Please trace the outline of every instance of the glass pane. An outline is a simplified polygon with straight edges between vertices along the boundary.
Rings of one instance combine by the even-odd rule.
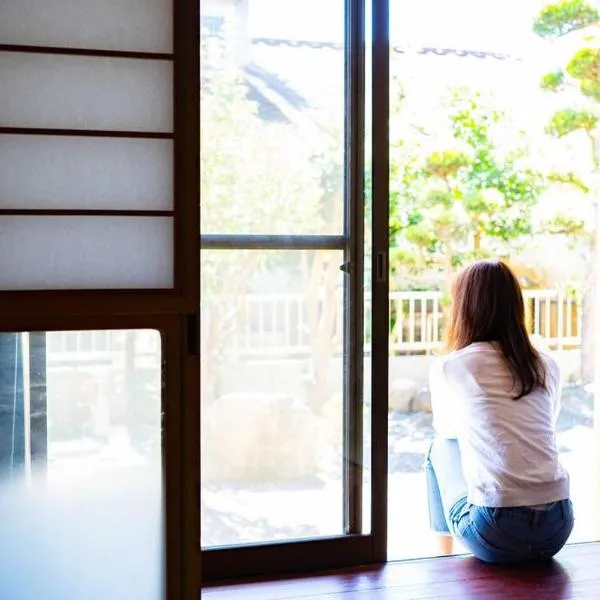
[[[2,135],[0,139],[0,208],[59,209],[173,210],[173,143],[169,140]]]
[[[598,539],[598,429],[596,413],[599,320],[597,316],[597,220],[599,113],[597,72],[574,56],[598,56],[598,42],[577,31],[553,41],[545,36],[552,33],[548,19],[537,20],[552,2],[483,2],[475,0],[427,0],[416,3],[392,3],[391,156],[391,214],[390,431],[389,558],[393,560],[435,555],[446,551],[429,529],[423,459],[433,434],[427,374],[440,344],[449,280],[460,266],[478,257],[496,256],[510,263],[524,287],[528,328],[536,344],[548,349],[559,363],[563,374],[563,407],[557,429],[562,462],[570,472],[576,522],[571,542]]]
[[[136,0],[101,2],[93,0],[20,0],[13,2],[9,1],[0,3],[0,43],[5,44],[86,48],[128,51],[172,52],[172,0]]]
[[[161,458],[161,341],[158,331],[107,331],[107,336],[121,340],[119,351],[93,347],[73,353],[64,350],[63,338],[69,335],[84,339],[89,332],[8,333],[0,334],[0,511],[2,515],[2,534],[0,538],[0,582],[3,597],[19,600],[51,598],[102,600],[109,598],[140,598],[158,600],[164,598],[164,575],[163,496]]]
[[[0,290],[43,290],[52,289],[169,288],[173,286],[173,218],[153,217],[106,217],[0,216]]]
[[[3,75],[0,90],[0,121],[3,126],[52,128],[171,132],[173,119],[172,64],[166,61],[96,58],[4,52],[0,56],[0,71]]]
[[[202,546],[210,547],[343,534],[343,313],[342,251],[202,251],[202,341],[201,351],[202,419]]]
[[[202,3],[202,67],[201,156],[202,226],[204,234],[217,233],[310,234],[341,233],[343,228],[344,115],[344,2],[261,0],[244,0],[234,3]]]

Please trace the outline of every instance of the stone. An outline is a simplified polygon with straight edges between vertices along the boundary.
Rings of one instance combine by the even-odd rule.
[[[281,484],[298,482],[317,476],[319,467],[319,446],[316,439],[318,420],[309,409],[288,396],[273,394],[254,394],[234,393],[219,397],[202,415],[202,476],[204,484],[227,484],[237,486],[253,484]]]
[[[415,407],[419,400],[420,392],[420,386],[416,381],[409,379],[396,379],[391,384],[389,390],[389,412],[396,412],[406,413],[416,411]]]
[[[431,399],[431,395],[429,389],[425,387],[420,390],[417,400],[413,404],[413,410],[416,412],[432,413]]]

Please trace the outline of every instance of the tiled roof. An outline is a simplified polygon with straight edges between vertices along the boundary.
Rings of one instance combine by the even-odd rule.
[[[249,98],[257,102],[259,115],[267,122],[290,122],[295,114],[308,114],[311,108],[322,107],[329,102],[339,106],[341,99],[338,92],[343,89],[343,43],[271,38],[253,38],[253,62],[244,68],[249,92]],[[456,65],[462,65],[465,59],[465,72],[474,73],[474,78],[480,81],[498,72],[493,67],[494,63],[505,72],[507,68],[513,73],[510,64],[523,64],[523,58],[513,55],[489,51],[458,48],[426,47],[416,48],[393,46],[392,60],[410,61],[404,72],[408,79],[418,73],[426,73],[425,77],[431,77],[437,69],[431,61],[442,60],[458,61]],[[321,88],[314,74],[318,70],[330,72],[341,80],[323,82],[329,86],[329,92]],[[450,73],[457,73],[454,67],[450,66],[443,69],[436,78],[443,79]],[[421,65],[420,60],[426,61]]]
[[[480,59],[509,60],[521,60],[521,58],[508,54],[479,50],[429,47],[415,48],[408,48],[400,46],[393,46],[391,49],[394,54],[412,54],[423,55],[430,54],[438,56],[472,57]],[[344,50],[344,45],[333,42],[324,42],[305,40],[291,40],[272,38],[253,38],[252,43],[256,45],[265,45],[273,47],[307,48],[314,49]]]

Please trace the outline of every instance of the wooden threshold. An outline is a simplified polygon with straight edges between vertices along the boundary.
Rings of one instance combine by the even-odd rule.
[[[566,547],[549,565],[538,566],[504,567],[487,565],[471,557],[463,556],[391,563],[378,567],[367,567],[274,581],[258,581],[206,587],[201,591],[203,600],[368,600],[489,600],[597,600],[600,596],[600,544],[583,544]]]

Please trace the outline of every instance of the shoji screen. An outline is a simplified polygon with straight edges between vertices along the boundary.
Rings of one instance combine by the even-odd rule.
[[[199,307],[199,0],[0,0],[0,433],[0,467],[11,468],[9,478],[0,473],[0,511],[10,534],[0,536],[0,599],[35,600],[39,598],[163,600],[198,597],[199,575],[194,569],[199,556],[199,414],[197,330]]]
[[[7,0],[0,3],[0,290],[169,289],[174,287],[174,116],[173,5],[172,0]]]

